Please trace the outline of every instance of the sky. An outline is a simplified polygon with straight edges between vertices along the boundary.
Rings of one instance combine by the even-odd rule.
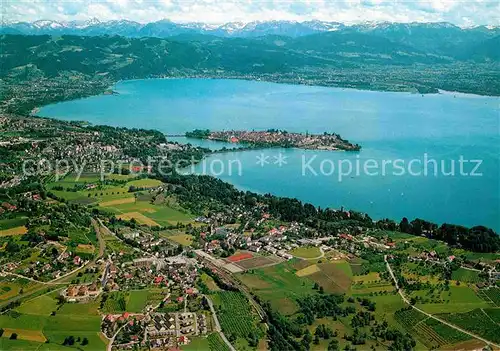
[[[102,21],[126,19],[143,23],[166,19],[176,22],[200,22],[217,24],[229,22],[244,22],[272,20],[293,20],[300,21],[313,19],[349,23],[356,23],[368,21],[417,22],[448,22],[461,26],[490,25],[500,25],[500,0],[391,0],[244,0],[0,0],[2,22],[31,21],[46,19],[62,21],[98,19]]]

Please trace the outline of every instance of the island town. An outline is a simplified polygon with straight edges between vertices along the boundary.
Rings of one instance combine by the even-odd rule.
[[[232,130],[224,131],[196,130],[186,133],[187,137],[221,141],[237,144],[243,144],[243,146],[248,148],[271,147],[288,147],[317,150],[332,150],[359,151],[362,147],[357,144],[353,144],[339,135],[334,133],[313,134],[305,133],[296,133],[272,129],[264,131],[236,131]]]

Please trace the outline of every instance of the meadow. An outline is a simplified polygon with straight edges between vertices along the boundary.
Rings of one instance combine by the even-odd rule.
[[[422,298],[421,302],[417,302],[416,306],[427,312],[432,314],[441,313],[464,312],[470,311],[477,308],[484,308],[489,307],[488,303],[479,297],[473,289],[466,286],[450,286],[449,290],[435,291],[432,295],[429,290],[422,290],[411,293],[412,298],[418,296]]]
[[[150,294],[148,290],[131,290],[133,291],[129,291],[129,295],[126,304],[126,310],[129,312],[134,312],[138,313],[143,311],[143,310],[146,306],[148,302],[149,294]]]
[[[65,349],[61,346],[65,338],[69,336],[73,336],[82,340],[85,336],[89,341],[88,345],[74,344],[83,350],[97,350],[104,349],[105,345],[100,336],[100,316],[74,315],[65,315],[61,314],[51,315],[45,315],[46,310],[40,309],[38,311],[34,310],[27,314],[14,311],[9,312],[0,316],[0,325],[5,329],[14,330],[18,334],[20,339],[26,339],[31,342],[28,344],[22,344],[23,347],[38,349],[54,350]],[[8,350],[16,349],[17,344],[9,343]],[[41,304],[43,300],[39,300],[36,304]],[[34,313],[41,312],[41,315]],[[0,338],[1,342],[5,338]]]
[[[221,290],[217,285],[212,277],[205,273],[201,273],[203,274],[200,276],[201,281],[205,284],[210,291],[219,291]]]
[[[479,275],[480,272],[473,270],[462,268],[460,268],[452,272],[452,279],[458,281],[462,282],[475,284],[484,281]]]
[[[41,284],[33,282],[29,280],[21,278],[14,278],[10,276],[5,277],[0,277],[0,302],[6,300],[7,300],[20,294],[22,289],[23,293],[27,293],[40,287]]]
[[[25,225],[27,221],[27,217],[23,216],[17,216],[13,218],[4,219],[0,220],[0,233],[5,230],[24,226]]]
[[[312,293],[312,289],[314,282],[307,277],[300,277],[296,275],[297,269],[293,266],[297,261],[293,260],[268,267],[252,270],[248,272],[236,275],[244,284],[261,298],[270,301],[272,307],[284,314],[292,314],[297,311],[296,298]]]
[[[108,206],[103,206],[102,202],[100,206],[110,212],[115,214],[119,218],[129,220],[134,217],[138,223],[153,226],[157,225],[164,226],[176,225],[178,222],[187,223],[192,221],[193,217],[176,209],[170,207],[166,205],[159,205],[153,204],[148,201],[142,201],[138,199],[136,201]]]

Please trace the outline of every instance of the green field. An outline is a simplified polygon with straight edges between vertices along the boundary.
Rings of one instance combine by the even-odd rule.
[[[141,188],[151,188],[161,186],[162,182],[156,179],[143,178],[145,179],[140,179],[127,182],[127,186],[133,186]]]
[[[143,310],[146,306],[148,302],[149,292],[148,290],[132,290],[134,291],[130,291],[126,305],[126,310],[129,312],[134,312],[138,313],[143,311]]]
[[[455,313],[438,315],[447,321],[484,338],[495,343],[500,343],[500,325],[494,323],[487,313],[481,309],[477,309],[464,313]]]
[[[455,280],[467,283],[478,283],[484,280],[485,279],[480,278],[479,274],[480,273],[476,271],[463,268],[460,268],[452,272],[452,279]]]
[[[102,310],[107,313],[118,312],[118,313],[126,311],[128,295],[124,292],[116,292],[116,291],[108,294],[108,296],[105,302]]]
[[[44,343],[22,340],[11,340],[7,338],[1,337],[0,340],[0,350],[5,351],[3,350],[14,351],[65,351],[72,350],[67,347],[60,345],[52,343]]]
[[[91,351],[104,349],[105,345],[99,336],[100,330],[101,316],[71,315],[63,315],[57,314],[54,316],[50,316],[31,314],[23,314],[16,312],[10,312],[0,316],[0,325],[4,328],[20,329],[38,331],[43,332],[49,343],[36,343],[32,342],[25,347],[29,347],[36,344],[39,348],[41,344],[47,346],[46,350],[57,350],[62,349],[61,345],[65,338],[72,335],[76,338],[80,337],[82,340],[85,336],[89,341],[88,345],[74,344],[83,350],[87,350]]]
[[[87,303],[65,303],[58,309],[57,314],[62,315],[98,315],[99,301],[97,298],[95,301]]]
[[[11,229],[16,227],[23,226],[25,225],[27,221],[27,217],[21,216],[18,217],[10,219],[4,219],[0,220],[0,230],[4,230]]]
[[[16,309],[18,312],[27,314],[44,315],[49,316],[52,312],[57,310],[57,302],[54,298],[49,295],[43,295],[36,298],[26,302]]]
[[[195,238],[191,235],[185,234],[182,234],[178,235],[174,235],[167,238],[181,245],[185,246],[189,246],[193,242],[193,238]]]
[[[20,293],[21,289],[26,293],[41,286],[41,284],[30,281],[25,279],[19,278],[13,278],[10,276],[5,277],[0,277],[0,301],[9,299],[16,296]]]
[[[295,274],[297,270],[293,266],[293,262],[288,261],[280,264],[250,271],[236,276],[262,299],[270,301],[272,307],[285,314],[293,314],[297,309],[296,298],[313,293],[312,289],[314,282],[306,277],[299,277]]]
[[[412,297],[421,296],[424,300],[423,304],[419,302],[416,306],[429,313],[433,314],[442,313],[465,312],[478,308],[483,308],[490,307],[487,302],[477,296],[474,290],[465,286],[450,286],[448,291],[437,292],[433,295],[429,295],[429,291],[425,290],[417,291],[411,294]],[[437,298],[440,302],[435,302]]]
[[[184,351],[206,351],[210,349],[210,346],[208,338],[204,337],[193,337],[188,345],[185,345],[181,346],[181,350]]]
[[[143,215],[162,226],[176,225],[179,222],[186,223],[192,221],[192,216],[172,208],[165,205],[154,205],[147,201],[142,201],[138,200],[137,202],[118,204],[104,207],[106,210],[118,215],[137,212]]]
[[[219,291],[221,290],[217,285],[212,277],[205,273],[203,273],[200,277],[201,281],[205,284],[210,291]]]

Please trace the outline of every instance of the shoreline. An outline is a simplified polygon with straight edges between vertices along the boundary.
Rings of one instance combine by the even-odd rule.
[[[251,151],[244,147],[242,148],[229,148],[227,146],[225,150],[211,150],[207,157],[217,154],[235,152],[242,152]],[[153,79],[156,80],[164,79],[175,80],[184,80],[188,79],[199,80],[204,80],[207,78],[189,78],[169,77],[164,78],[155,78],[139,79],[119,81],[121,83],[125,82],[142,81]],[[362,92],[381,93],[388,92],[386,91],[380,91],[364,90],[349,88],[327,87],[319,86],[315,86],[317,87],[327,89],[338,89]],[[264,82],[270,84],[283,84],[291,86],[301,85],[299,84],[278,83],[272,82]],[[54,117],[46,116],[46,118],[51,118],[59,120],[68,121],[67,119]],[[451,97],[443,91],[443,93],[439,94],[433,94],[433,96],[442,95]],[[474,95],[474,97],[482,97],[491,98],[491,96]],[[223,181],[227,183],[236,186],[233,182],[226,180]],[[215,78],[211,78],[211,80],[226,80],[228,79]],[[255,84],[263,82],[261,81],[255,80],[251,82]],[[212,142],[216,142],[225,143],[224,141],[211,140]],[[270,146],[266,146],[259,149],[270,149]],[[291,195],[290,198],[300,199],[293,195]],[[442,223],[440,220],[436,219],[436,222]],[[117,82],[112,86],[115,86],[120,83]],[[419,95],[417,94],[413,94],[409,93],[409,95]],[[315,206],[319,206],[315,201]],[[445,222],[450,222],[450,220],[445,220]],[[370,214],[369,210],[365,213]],[[320,150],[323,151],[330,152],[327,150]],[[100,95],[94,95],[91,97],[98,96]],[[97,123],[96,125],[103,124],[101,123]],[[152,130],[157,128],[151,127]],[[469,226],[471,224],[463,224]],[[242,80],[240,79],[232,79],[235,80]],[[496,96],[494,100],[497,100]],[[74,100],[80,100],[79,98]],[[451,222],[457,222],[452,220]],[[183,144],[182,142],[179,143]]]
[[[418,96],[416,95],[426,96],[424,95],[435,96],[449,96],[455,94],[459,94],[463,97],[488,98],[495,98],[500,99],[500,95],[488,95],[469,93],[457,91],[449,91],[437,88],[437,92],[426,92],[422,93],[418,92],[393,90],[367,89],[338,85],[325,85],[301,83],[295,83],[284,81],[280,82],[271,80],[232,76],[224,77],[201,77],[197,76],[183,77],[172,76],[170,77],[153,77],[126,79],[125,80],[121,79],[110,85],[99,94],[92,95],[69,100],[63,100],[47,104],[34,107],[32,111],[40,112],[44,107],[59,104],[65,102],[82,100],[103,95],[110,96],[122,94],[117,87],[118,84],[138,81],[161,80],[228,80],[245,81],[257,83],[279,84],[280,85],[314,87],[328,89],[343,90],[362,92],[404,94]],[[112,90],[113,94],[105,94],[107,90]],[[47,116],[38,116],[41,117],[49,117]]]

